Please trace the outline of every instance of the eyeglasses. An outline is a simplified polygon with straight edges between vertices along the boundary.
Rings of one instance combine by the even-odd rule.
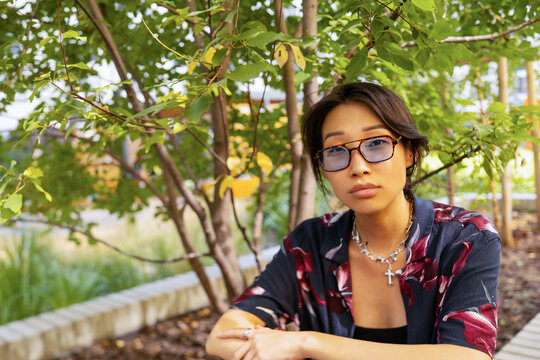
[[[388,135],[379,136],[356,140],[323,149],[317,152],[315,159],[318,160],[323,169],[328,172],[333,172],[343,170],[349,166],[353,150],[358,150],[367,163],[376,163],[385,161],[391,158],[394,154],[394,149],[401,137],[395,139]],[[354,142],[359,142],[359,145],[349,148],[345,146]]]

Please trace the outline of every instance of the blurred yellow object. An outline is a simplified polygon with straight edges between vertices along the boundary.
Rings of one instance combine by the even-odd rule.
[[[247,198],[253,195],[257,190],[259,183],[259,179],[253,176],[249,177],[245,176],[240,178],[234,179],[232,182],[231,188],[233,192],[234,199],[240,199]],[[207,195],[211,195],[213,193],[215,184],[214,182],[209,182],[201,185],[203,190]]]

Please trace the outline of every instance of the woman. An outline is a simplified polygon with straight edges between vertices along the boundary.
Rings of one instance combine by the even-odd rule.
[[[337,198],[350,210],[305,221],[286,237],[280,250],[266,269],[217,322],[207,341],[207,352],[228,359],[417,359],[423,356],[440,359],[488,359],[493,356],[496,338],[496,292],[499,263],[500,239],[493,225],[479,214],[415,197],[410,188],[410,177],[420,160],[428,139],[417,131],[406,107],[397,95],[385,88],[371,83],[353,83],[339,87],[315,105],[305,117],[302,133],[319,185],[326,178]],[[295,326],[301,331],[282,331]]]

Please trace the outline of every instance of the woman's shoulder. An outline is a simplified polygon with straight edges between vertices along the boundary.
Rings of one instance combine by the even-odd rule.
[[[329,213],[316,217],[305,220],[296,227],[287,238],[288,242],[290,242],[292,246],[298,246],[302,247],[309,246],[319,246],[323,240],[328,237],[338,237],[339,234],[347,232],[352,218],[351,211],[346,211]]]
[[[485,244],[491,242],[500,242],[500,237],[497,230],[491,221],[484,215],[475,211],[470,211],[464,208],[432,201],[433,207],[433,222],[439,233],[444,234],[444,238],[450,240],[449,243],[464,242],[475,243],[476,245]]]

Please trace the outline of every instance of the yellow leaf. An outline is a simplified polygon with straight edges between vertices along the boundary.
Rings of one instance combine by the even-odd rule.
[[[220,198],[223,198],[225,196],[225,192],[230,188],[231,188],[234,180],[233,176],[229,175],[227,176],[226,176],[220,184],[219,190],[219,194]]]
[[[268,174],[272,171],[273,165],[272,160],[265,154],[261,152],[259,152],[258,151],[256,160],[259,167],[262,168],[265,173]]]
[[[201,58],[201,62],[205,65],[209,67],[213,66],[212,65],[212,60],[216,52],[216,50],[214,47],[210,47],[207,51]]]
[[[233,175],[238,175],[242,171],[245,164],[245,159],[242,159],[236,156],[231,156],[227,158],[227,165]]]
[[[197,65],[197,63],[195,62],[192,62],[188,63],[188,74],[192,74],[195,69]]]
[[[36,167],[30,167],[26,169],[23,174],[28,177],[35,178],[39,178],[44,176],[44,175],[41,169]]]
[[[304,57],[301,51],[297,46],[290,44],[289,44],[291,47],[293,51],[296,63],[301,70],[305,70],[306,62]]]
[[[279,43],[276,48],[274,53],[274,57],[278,63],[278,64],[280,68],[284,66],[288,59],[288,53],[286,47],[283,43]]]

